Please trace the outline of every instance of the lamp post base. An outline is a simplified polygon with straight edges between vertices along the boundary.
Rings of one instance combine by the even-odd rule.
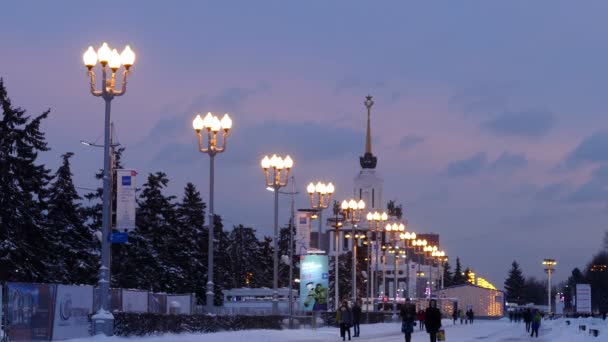
[[[102,334],[108,336],[113,336],[114,316],[109,312],[101,309],[91,317],[92,321],[92,334],[97,335]]]

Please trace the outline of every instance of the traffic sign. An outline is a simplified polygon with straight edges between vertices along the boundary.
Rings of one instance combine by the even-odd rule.
[[[116,244],[125,243],[128,241],[128,233],[124,232],[119,232],[115,233],[111,233],[109,237],[109,241],[112,243]]]

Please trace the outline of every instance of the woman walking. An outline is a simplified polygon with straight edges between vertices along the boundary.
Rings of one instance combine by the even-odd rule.
[[[414,326],[417,316],[415,305],[411,303],[409,298],[406,298],[405,305],[401,307],[400,314],[402,321],[402,326],[401,330],[405,335],[405,342],[411,342],[411,336],[414,330]]]
[[[534,315],[533,315],[531,327],[532,331],[530,336],[533,337],[535,334],[538,339],[538,334],[541,323],[541,317],[539,312],[537,311],[535,311]]]
[[[429,306],[426,310],[425,315],[425,320],[426,330],[430,338],[430,342],[437,342],[437,334],[441,326],[441,314],[438,308],[437,309],[437,304],[436,300],[430,300]]]
[[[417,318],[419,322],[419,330],[423,330],[424,329],[425,317],[425,311],[423,311],[422,309],[418,312],[417,317]]]

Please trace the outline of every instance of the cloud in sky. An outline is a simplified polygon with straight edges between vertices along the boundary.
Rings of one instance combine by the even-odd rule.
[[[528,161],[524,154],[520,154],[512,153],[505,151],[494,161],[488,166],[492,170],[503,172],[510,172],[528,165]]]
[[[582,164],[590,162],[608,162],[608,132],[598,132],[591,135],[586,138],[571,152],[567,155],[565,162],[566,166],[571,167],[576,167]]]
[[[413,147],[424,142],[425,138],[421,136],[415,135],[408,135],[403,137],[400,141],[399,145],[401,148],[408,149]]]
[[[509,112],[503,113],[492,119],[484,121],[479,126],[484,130],[496,135],[501,136],[521,137],[532,138],[540,137],[546,135],[555,123],[555,117],[552,113],[544,111],[521,111],[519,112]]]
[[[442,175],[453,178],[456,177],[469,177],[474,176],[480,174],[485,167],[487,163],[487,157],[485,152],[480,152],[466,159],[453,161],[449,163],[441,173]]]

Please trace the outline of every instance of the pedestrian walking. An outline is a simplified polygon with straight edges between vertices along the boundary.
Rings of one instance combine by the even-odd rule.
[[[402,319],[402,327],[401,329],[405,336],[405,342],[411,342],[411,336],[414,330],[415,322],[417,318],[416,308],[414,304],[410,302],[410,298],[406,298],[405,305],[401,307],[400,315]]]
[[[528,307],[522,314],[525,325],[526,332],[529,333],[530,333],[531,326],[532,320],[532,313],[530,309]]]
[[[455,306],[452,314],[453,322],[453,323],[455,326],[458,318],[458,311]]]
[[[467,314],[469,322],[471,323],[469,324],[473,324],[474,316],[474,312],[472,308],[468,311],[468,313]]]
[[[418,312],[417,317],[417,318],[419,322],[419,330],[423,330],[425,325],[425,311],[422,310],[422,309]]]
[[[458,312],[460,320],[460,324],[462,325],[465,317],[464,311],[461,309],[459,309]]]
[[[348,340],[351,340],[350,327],[352,324],[352,312],[348,305],[348,301],[344,300],[338,311],[337,315],[337,319],[340,327],[340,335],[343,339],[344,342],[347,333],[348,335]]]
[[[360,299],[358,299],[355,303],[352,310],[353,326],[353,337],[359,337],[360,335],[360,324],[362,313],[362,303]]]
[[[441,326],[441,313],[437,307],[437,303],[434,299],[430,301],[429,306],[426,310],[425,315],[425,320],[426,330],[430,338],[430,342],[437,342],[437,334]]]
[[[538,334],[541,323],[541,318],[540,314],[537,309],[534,314],[532,319],[532,323],[531,327],[532,331],[530,336],[533,337],[535,334],[538,339]]]

